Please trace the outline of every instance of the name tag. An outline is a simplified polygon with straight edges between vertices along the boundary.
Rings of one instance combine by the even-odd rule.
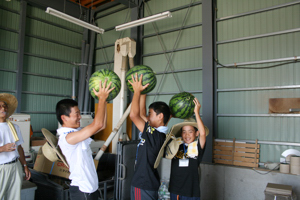
[[[189,165],[189,159],[180,159],[179,162],[179,167],[188,167]]]

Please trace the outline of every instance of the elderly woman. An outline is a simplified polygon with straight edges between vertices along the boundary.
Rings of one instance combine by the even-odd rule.
[[[19,127],[17,125],[13,124],[7,120],[14,112],[18,104],[17,99],[13,95],[5,93],[0,93],[0,199],[9,200],[17,200],[21,199],[20,197],[22,182],[23,174],[22,165],[24,168],[26,178],[24,179],[29,180],[31,176],[31,174],[26,164],[24,152],[21,144],[24,143]]]

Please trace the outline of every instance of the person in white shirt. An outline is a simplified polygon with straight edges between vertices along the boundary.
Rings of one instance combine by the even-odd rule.
[[[80,128],[80,121],[81,117],[77,102],[71,99],[64,99],[58,102],[56,106],[56,112],[57,118],[62,127],[57,130],[59,138],[58,144],[60,147],[69,165],[71,185],[69,189],[71,200],[98,200],[99,193],[98,190],[98,178],[92,156],[92,152],[89,145],[92,140],[90,137],[106,127],[106,100],[109,94],[114,88],[109,89],[111,85],[111,82],[106,87],[107,80],[105,80],[104,84],[100,83],[99,91],[94,91],[95,94],[99,99],[97,110],[93,122],[89,125],[83,128]]]
[[[25,179],[29,181],[31,174],[26,164],[26,162],[23,148],[22,148],[21,144],[24,143],[19,127],[15,124],[10,124],[12,123],[6,120],[12,115],[17,107],[18,103],[17,99],[13,95],[5,93],[1,93],[0,96],[0,199],[9,200],[20,200],[22,182],[23,176],[23,170],[21,165],[25,166],[24,167],[25,175]],[[15,129],[16,134],[14,137],[12,129]]]

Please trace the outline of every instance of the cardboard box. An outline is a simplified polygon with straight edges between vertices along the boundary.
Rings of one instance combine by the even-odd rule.
[[[40,146],[44,145],[47,141],[44,137],[31,137],[30,140],[31,146]]]
[[[61,161],[52,162],[47,159],[40,151],[37,155],[35,163],[33,169],[37,171],[49,174],[54,175],[68,179],[70,174],[69,169],[69,168],[65,166],[65,164]],[[98,162],[99,162],[98,160],[94,160],[94,163],[97,170]]]

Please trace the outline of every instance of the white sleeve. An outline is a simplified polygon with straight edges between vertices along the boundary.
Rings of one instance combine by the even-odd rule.
[[[66,138],[67,134],[61,134],[59,138],[58,144],[62,150],[66,148],[71,149],[75,148],[74,149],[77,147],[78,143],[74,145],[70,144],[66,141]]]
[[[17,146],[23,144],[24,142],[20,129],[18,125],[14,124],[13,124],[17,133],[19,139],[20,140],[16,142],[16,144]]]

